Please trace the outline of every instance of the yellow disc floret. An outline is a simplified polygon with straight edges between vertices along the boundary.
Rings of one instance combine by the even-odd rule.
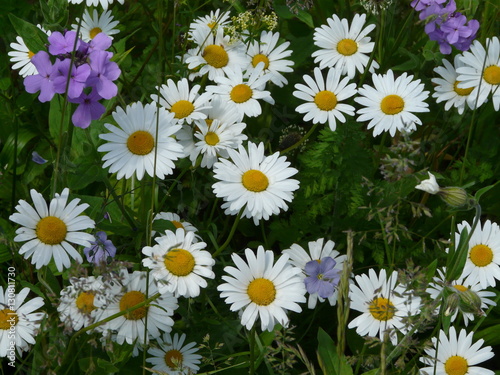
[[[171,106],[170,111],[175,114],[174,118],[181,119],[187,117],[193,112],[195,108],[193,104],[189,101],[185,100],[179,100],[179,101],[175,103]]]
[[[56,217],[52,216],[48,216],[41,219],[36,226],[36,234],[39,240],[44,243],[48,245],[54,245],[62,243],[66,237],[67,231],[67,227],[65,223],[60,219]]]
[[[374,318],[380,321],[386,321],[392,319],[395,314],[396,310],[395,306],[392,303],[389,299],[381,297],[376,297],[370,304],[368,309]]]
[[[176,248],[169,251],[166,255],[164,261],[165,266],[168,271],[172,274],[176,276],[186,276],[190,274],[193,270],[195,266],[195,260],[192,254],[188,251],[184,249]]]
[[[384,97],[381,102],[381,111],[387,115],[394,115],[400,113],[404,108],[404,101],[400,96],[396,95],[389,95],[385,97]]]
[[[244,84],[238,84],[231,89],[230,96],[231,100],[236,103],[243,103],[247,101],[251,98],[253,93],[251,88],[248,85]]]
[[[155,141],[153,136],[149,132],[140,130],[135,132],[130,135],[127,141],[127,147],[132,154],[139,155],[147,155],[153,150]]]
[[[478,267],[484,267],[490,264],[493,260],[493,251],[488,245],[478,244],[473,247],[470,251],[469,257],[472,262]]]
[[[120,312],[135,306],[140,303],[145,302],[146,298],[145,294],[139,291],[131,291],[124,294],[121,298],[119,306],[120,306]],[[132,311],[125,314],[124,317],[129,320],[137,320],[141,319],[145,317],[147,312],[147,306],[143,306]]]
[[[327,90],[324,90],[317,93],[314,98],[314,102],[320,110],[327,111],[333,110],[336,107],[337,103],[337,99],[336,95],[332,92]]]
[[[339,41],[337,45],[337,51],[341,54],[345,56],[350,56],[357,52],[358,48],[358,46],[357,42],[351,39],[344,39],[340,41]]]
[[[247,293],[251,301],[260,306],[266,306],[270,304],[275,300],[276,294],[276,290],[273,282],[267,279],[263,278],[257,278],[250,283],[247,289]]]
[[[245,188],[250,191],[256,192],[260,192],[266,190],[269,184],[269,180],[265,174],[258,170],[251,169],[244,173],[242,177],[242,183]]]
[[[223,47],[218,45],[210,45],[205,48],[203,52],[202,56],[208,64],[216,68],[222,68],[227,65],[229,61],[229,57],[227,53]]]

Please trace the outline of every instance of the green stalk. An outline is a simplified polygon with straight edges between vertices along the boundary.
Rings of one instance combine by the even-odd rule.
[[[229,244],[233,237],[240,219],[243,212],[245,208],[245,206],[243,206],[240,210],[235,220],[228,236],[226,240],[223,245],[216,250],[212,255],[213,259],[214,258],[220,254]]]
[[[320,123],[315,123],[306,134],[305,136],[301,138],[298,142],[291,146],[280,152],[280,155],[282,155],[298,147],[308,139],[312,134],[316,128],[319,124]]]
[[[255,338],[256,332],[255,323],[250,332],[249,342],[250,352],[250,354],[249,375],[254,375],[255,373],[255,367],[254,369],[255,363]]]

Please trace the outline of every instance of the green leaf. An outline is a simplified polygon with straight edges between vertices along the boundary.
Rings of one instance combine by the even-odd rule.
[[[498,181],[492,185],[487,186],[480,189],[476,192],[475,197],[476,202],[479,202],[479,200],[483,194],[484,194],[493,188],[498,184],[500,183],[500,180]]]
[[[362,374],[360,375],[376,375],[377,373],[380,369],[373,369],[369,371]]]
[[[106,373],[114,373],[118,371],[118,370],[119,369],[109,362],[104,360],[105,359],[98,358],[97,360],[97,364],[98,366],[106,371]]]
[[[351,366],[347,362],[347,361],[344,355],[340,359],[337,354],[337,350],[333,340],[324,330],[320,327],[318,331],[318,349],[317,353],[320,366],[322,370],[325,375],[352,375],[353,373]]]
[[[99,172],[101,168],[93,163],[85,163],[78,166],[72,173],[68,173],[67,180],[67,185],[70,190],[78,190],[82,189],[98,179],[100,175]]]
[[[68,127],[68,125],[71,113],[71,107],[70,103],[64,103],[65,99],[61,96],[57,96],[50,102],[49,119],[49,130],[51,135],[55,140],[59,140],[59,135],[61,131],[65,132]],[[64,110],[64,119],[63,116],[63,112],[64,104],[66,107]]]
[[[452,249],[449,250],[450,253],[448,257],[447,270],[446,280],[451,281],[456,280],[460,275],[467,259],[469,238],[467,228],[464,228],[461,233],[459,243],[455,248],[454,252],[451,253]]]
[[[485,345],[490,345],[495,346],[500,345],[500,324],[496,324],[480,331],[477,331],[474,336],[474,339],[484,339],[485,341]]]
[[[22,38],[29,50],[36,53],[42,50],[46,50],[45,45],[47,42],[47,35],[41,30],[36,26],[30,23],[19,18],[12,14],[9,14],[9,18],[13,26],[16,31]]]

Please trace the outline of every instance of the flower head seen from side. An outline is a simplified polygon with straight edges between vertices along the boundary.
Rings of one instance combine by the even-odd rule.
[[[199,369],[199,365],[201,361],[202,356],[196,353],[198,350],[194,341],[184,345],[186,334],[179,335],[176,332],[173,338],[170,334],[166,333],[162,336],[162,340],[158,340],[158,347],[153,347],[148,350],[150,357],[145,360],[152,365],[152,370],[171,375],[189,375],[196,374]]]
[[[341,80],[340,70],[334,69],[328,69],[328,74],[326,80],[324,79],[320,68],[314,68],[314,78],[304,74],[303,78],[307,85],[299,84],[294,85],[297,91],[292,92],[294,96],[307,102],[300,105],[295,109],[299,113],[305,113],[304,121],[312,121],[314,124],[319,123],[323,124],[328,122],[329,126],[332,131],[336,131],[336,120],[340,120],[343,124],[346,120],[344,113],[353,117],[355,108],[353,106],[346,104],[340,102],[356,94],[356,84],[348,84],[349,78],[346,77]]]
[[[37,69],[31,60],[35,53],[29,50],[24,41],[22,37],[18,36],[17,35],[16,40],[17,43],[13,42],[9,45],[12,50],[7,53],[10,57],[10,60],[13,64],[12,69],[16,70],[20,69],[19,74],[23,77],[34,75],[38,73]]]
[[[493,104],[495,111],[500,111],[500,41],[498,37],[486,38],[486,48],[476,39],[470,47],[470,51],[464,52],[460,59],[464,66],[457,68],[457,80],[459,81],[458,88],[469,89],[467,88],[474,88],[468,97],[469,105],[475,107],[477,101],[477,107],[483,104],[491,93]]]
[[[106,123],[105,126],[111,133],[101,134],[100,138],[108,142],[99,146],[98,151],[107,153],[103,156],[104,163],[103,168],[109,167],[110,173],[117,173],[117,179],[130,178],[134,173],[140,181],[146,172],[149,176],[155,175],[160,178],[173,173],[175,166],[174,161],[183,157],[182,146],[172,137],[182,126],[175,124],[173,114],[162,108],[157,108],[155,103],[144,104],[137,102],[127,106],[124,111],[120,106],[113,113],[113,117],[119,127]],[[157,111],[159,111],[159,120],[157,125]],[[156,169],[154,168],[156,158]],[[158,124],[158,131],[155,129]]]
[[[104,264],[108,263],[110,259],[116,255],[116,248],[112,242],[112,241],[107,238],[107,234],[102,231],[98,231],[95,236],[95,240],[91,242],[91,246],[84,248],[84,253],[88,261],[96,265]]]
[[[478,223],[470,238],[468,245],[468,254],[464,268],[461,277],[465,278],[465,283],[472,285],[478,282],[482,288],[486,288],[490,286],[495,287],[496,280],[500,280],[500,227],[495,223],[488,220],[483,223],[485,224]],[[465,220],[457,226],[458,231],[455,235],[455,243],[458,244],[462,233],[466,228],[468,234],[471,234],[471,226]]]
[[[170,293],[164,293],[152,302],[150,304],[146,304],[112,320],[99,327],[106,335],[108,330],[112,333],[111,338],[119,344],[127,343],[132,345],[137,340],[138,343],[144,343],[145,337],[147,343],[151,339],[155,339],[161,336],[161,332],[170,332],[174,323],[172,316],[178,307],[177,298]],[[148,298],[157,294],[158,290],[154,282],[153,278],[149,278],[149,287],[146,283],[146,272],[140,271],[135,271],[131,274],[124,268],[120,273],[120,277],[123,288],[121,292],[111,301],[103,311],[99,320],[102,320],[119,312],[124,311],[146,301]],[[146,321],[147,315],[147,327],[145,327]],[[147,336],[145,336],[145,329],[146,328]]]
[[[272,331],[275,325],[279,323],[284,326],[288,325],[289,320],[286,311],[302,312],[302,308],[298,304],[306,301],[304,284],[299,275],[301,270],[288,264],[288,256],[282,254],[274,264],[274,253],[259,246],[256,254],[250,248],[245,250],[246,263],[238,254],[232,254],[232,259],[236,267],[228,266],[223,270],[231,276],[221,276],[225,282],[216,288],[221,292],[221,296],[230,306],[231,311],[242,311],[240,323],[248,329],[252,328],[259,317],[262,330]]]
[[[215,262],[210,253],[204,249],[206,248],[206,243],[200,241],[194,242],[194,232],[188,232],[179,228],[174,232],[167,230],[164,235],[155,239],[157,244],[153,246],[146,246],[142,249],[142,253],[147,257],[142,260],[143,265],[152,270],[152,276],[156,280],[158,287],[159,293],[173,293],[176,297],[181,296],[188,298],[191,297],[197,297],[200,293],[201,288],[207,287],[207,283],[206,278],[212,279],[216,276],[211,269]]]
[[[442,60],[444,66],[440,66],[434,69],[435,72],[441,76],[441,78],[433,78],[431,81],[436,85],[434,89],[435,91],[432,95],[432,97],[436,98],[436,102],[439,103],[445,101],[445,110],[447,111],[452,107],[457,108],[459,114],[463,114],[465,107],[466,102],[469,108],[473,109],[475,103],[470,101],[469,97],[473,90],[473,87],[465,88],[458,88],[460,81],[456,80],[458,76],[457,71],[458,68],[465,66],[463,62],[460,59],[460,55],[456,55],[454,59],[454,63],[453,65],[445,59]]]
[[[328,24],[315,29],[314,38],[314,44],[320,48],[320,50],[313,52],[314,62],[319,64],[319,69],[330,68],[334,68],[339,71],[343,75],[347,75],[350,79],[354,78],[356,71],[363,73],[369,61],[369,55],[373,50],[375,43],[367,36],[375,27],[374,23],[365,27],[366,17],[365,13],[361,15],[357,14],[354,17],[350,27],[346,18],[341,20],[336,14],[326,20]],[[371,73],[380,66],[373,60],[369,68]]]
[[[268,220],[272,214],[279,214],[280,210],[288,210],[287,202],[291,202],[293,198],[293,192],[299,188],[299,181],[289,178],[298,172],[295,168],[291,168],[289,163],[284,156],[279,156],[278,152],[270,156],[264,156],[264,143],[258,145],[248,142],[248,152],[243,146],[239,146],[238,150],[227,149],[231,160],[221,158],[214,165],[214,176],[218,181],[212,185],[215,195],[224,200],[222,207],[227,215],[237,215],[243,207],[243,217],[252,218],[256,226],[261,219]]]
[[[355,277],[356,283],[350,285],[350,290],[351,308],[362,313],[348,324],[348,328],[356,328],[356,332],[361,336],[369,336],[374,337],[378,334],[381,340],[384,340],[385,334],[388,334],[391,342],[396,346],[398,339],[396,331],[397,330],[405,334],[410,328],[404,319],[408,317],[420,313],[420,298],[412,295],[401,285],[397,285],[397,271],[393,271],[388,277],[386,272],[383,268],[378,276],[373,269],[370,269],[368,275],[364,274]]]
[[[109,5],[113,4],[115,0],[72,0],[68,0],[68,3],[76,4],[80,4],[84,1],[86,2],[85,3],[88,7],[93,6],[97,7],[97,6],[101,5],[105,11],[106,10],[107,10]],[[116,0],[119,3],[123,5],[125,0]]]
[[[35,344],[35,340],[42,320],[46,314],[43,312],[34,312],[44,305],[42,297],[36,297],[26,301],[26,297],[28,296],[30,289],[26,287],[16,294],[14,288],[9,286],[4,290],[3,286],[0,286],[0,358],[5,357],[15,357],[12,346],[15,346],[19,355],[24,351],[29,351],[30,345]]]
[[[293,65],[293,61],[285,59],[291,55],[292,51],[287,49],[291,43],[287,41],[279,45],[278,44],[280,36],[279,32],[273,33],[265,30],[261,32],[260,39],[252,42],[248,47],[247,54],[251,60],[251,66],[255,69],[260,62],[264,62],[264,68],[260,74],[269,74],[269,80],[277,86],[282,87],[288,83],[287,79],[283,75],[282,73],[288,73],[294,70],[290,67]]]
[[[80,28],[80,36],[82,40],[86,42],[90,42],[94,37],[100,33],[104,33],[112,39],[115,34],[119,33],[119,30],[114,28],[119,24],[119,21],[113,21],[114,18],[111,14],[112,11],[108,10],[99,15],[95,8],[91,16],[87,8],[85,10]],[[72,24],[72,30],[76,32],[78,27],[79,19],[80,18],[76,18],[76,24]]]
[[[430,194],[437,194],[440,190],[440,188],[438,184],[435,176],[430,172],[428,172],[429,178],[420,182],[419,184],[415,186],[415,189],[421,190]]]
[[[65,188],[60,195],[56,193],[48,206],[42,195],[33,189],[29,192],[34,204],[34,208],[22,199],[16,207],[17,212],[8,217],[12,221],[22,226],[15,231],[17,235],[13,240],[17,242],[25,242],[18,252],[26,259],[31,258],[31,262],[39,269],[43,266],[48,265],[53,258],[59,272],[71,266],[71,257],[79,263],[83,262],[81,255],[71,243],[83,246],[90,246],[90,242],[94,239],[92,235],[81,231],[87,229],[94,228],[95,222],[87,216],[80,214],[90,205],[86,204],[79,204],[80,199],[74,199],[68,203],[69,189]]]
[[[197,94],[201,87],[197,85],[190,89],[188,79],[184,78],[176,83],[171,79],[168,80],[166,85],[162,85],[159,89],[160,96],[152,93],[151,98],[167,110],[174,114],[174,117],[179,124],[188,123],[186,124],[191,124],[193,120],[197,120],[206,118],[206,114],[202,111],[209,107],[209,103],[211,96],[209,93]]]
[[[319,271],[314,262],[320,265],[324,259],[331,259],[336,263],[332,265],[331,261],[329,260],[327,265],[327,269],[332,275],[327,275],[330,280],[327,282],[332,285],[322,285],[328,289],[328,296],[323,297],[319,294],[319,290],[307,289],[309,293],[308,304],[308,309],[314,309],[318,301],[323,302],[327,299],[331,306],[336,306],[338,292],[336,287],[338,283],[336,276],[341,274],[346,257],[345,255],[341,255],[337,250],[334,250],[335,244],[332,240],[319,239],[308,243],[308,251],[297,244],[292,244],[290,248],[283,250],[283,253],[289,255],[290,259],[290,264],[301,269],[303,273],[299,274],[304,281],[309,277],[312,277],[313,284],[317,283],[314,277],[318,280],[318,275],[325,275]],[[313,268],[312,272],[305,269],[309,263],[309,268]]]
[[[473,338],[474,332],[467,333],[466,329],[461,329],[458,334],[454,326],[449,329],[448,335],[442,330],[439,331],[439,338],[432,337],[433,348],[425,349],[427,356],[419,358],[421,362],[428,366],[419,370],[422,375],[452,375],[456,374],[483,375],[494,375],[493,371],[477,366],[479,364],[495,356],[490,346],[482,347],[484,343],[483,338],[473,343]]]
[[[412,131],[416,129],[416,125],[422,125],[421,120],[413,112],[429,112],[428,104],[423,101],[428,97],[429,92],[424,90],[424,84],[405,73],[395,79],[393,71],[389,70],[385,75],[372,74],[372,78],[374,87],[365,84],[357,90],[360,95],[353,99],[364,107],[356,112],[360,115],[356,121],[369,121],[368,129],[373,129],[373,136],[377,136],[386,130],[392,136],[396,135],[396,131]]]

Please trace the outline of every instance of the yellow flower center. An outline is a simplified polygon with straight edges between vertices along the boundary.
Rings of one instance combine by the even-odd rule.
[[[242,183],[245,188],[250,191],[256,192],[260,192],[266,190],[269,184],[269,181],[266,175],[260,171],[251,169],[244,173],[242,177]]]
[[[336,96],[333,92],[326,90],[317,93],[314,98],[314,101],[317,106],[320,110],[327,111],[333,110],[336,107],[337,103],[337,98]]]
[[[174,118],[180,119],[184,118],[190,115],[194,110],[194,105],[190,102],[186,100],[179,100],[178,102],[174,103],[170,109],[170,111],[174,113],[175,114]]]
[[[459,88],[458,85],[461,82],[459,81],[455,81],[454,86],[454,90],[458,95],[462,96],[466,96],[470,94],[473,90],[474,89],[473,87],[469,88]]]
[[[65,223],[60,219],[56,217],[52,216],[48,216],[41,219],[36,226],[36,234],[39,240],[44,243],[49,245],[53,245],[60,244],[66,237],[67,231],[67,227]]]
[[[19,319],[17,314],[14,311],[7,308],[7,309],[0,310],[0,330],[9,330],[11,326],[13,326],[17,325]]]
[[[499,85],[500,83],[500,67],[495,65],[493,65],[488,67],[484,70],[483,77],[486,82],[492,85]]]
[[[215,21],[213,21],[207,24],[207,26],[211,29],[213,29],[217,24],[217,22]]]
[[[465,375],[468,371],[469,366],[466,359],[460,356],[450,356],[446,361],[444,367],[445,371],[447,375]]]
[[[368,309],[374,318],[380,321],[386,321],[392,319],[395,314],[396,310],[395,306],[391,302],[389,299],[381,297],[376,297],[370,304]]]
[[[142,292],[136,291],[131,291],[124,294],[121,298],[119,306],[120,306],[120,312],[135,306],[140,303],[146,301],[146,296]],[[124,317],[129,320],[137,320],[141,319],[145,317],[147,312],[147,306],[143,306],[132,311],[125,314]]]
[[[205,122],[209,128],[212,124],[213,122],[213,119],[211,119],[207,118],[206,120],[205,118]]]
[[[147,155],[153,150],[155,141],[153,135],[146,131],[136,131],[130,135],[127,141],[127,146],[130,152],[136,155]]]
[[[461,292],[467,291],[468,289],[468,288],[462,285],[453,285],[454,288]]]
[[[228,54],[223,47],[216,45],[210,45],[206,47],[203,52],[202,56],[208,64],[216,68],[220,68],[224,67],[228,64],[229,58]]]
[[[184,229],[184,228],[183,224],[178,221],[173,220],[173,221],[170,222],[176,227],[174,228],[180,229],[178,228]]]
[[[81,292],[76,300],[76,305],[77,307],[80,311],[81,312],[85,314],[89,314],[96,308],[94,305],[94,294],[91,292]]]
[[[493,258],[493,252],[490,247],[482,244],[478,244],[471,249],[469,256],[471,261],[478,267],[483,267],[488,265],[492,262]]]
[[[28,53],[28,58],[30,59],[36,54],[34,53],[33,52],[29,50]]]
[[[234,86],[230,93],[230,97],[233,102],[238,103],[243,103],[249,100],[252,96],[252,90],[248,85],[244,84],[239,84],[235,86]]]
[[[341,54],[345,56],[350,56],[357,52],[358,48],[358,43],[351,39],[344,39],[340,41],[339,41],[337,45],[337,51]]]
[[[270,304],[275,300],[276,294],[276,290],[274,284],[270,280],[263,278],[257,278],[250,283],[247,289],[247,293],[251,301],[258,305],[262,306],[266,306]]]
[[[252,63],[253,67],[256,67],[260,62],[264,62],[264,69],[267,69],[269,66],[269,60],[267,56],[263,54],[256,54],[252,59]]]
[[[385,97],[384,97],[381,102],[381,111],[387,115],[394,115],[401,112],[404,108],[404,101],[400,96],[396,95],[389,95]]]
[[[205,138],[204,138],[206,143],[211,146],[214,146],[218,144],[220,140],[217,134],[209,131],[205,136]]]
[[[186,276],[190,274],[193,270],[195,266],[195,260],[192,254],[188,251],[184,249],[176,248],[168,252],[164,259],[164,263],[167,270],[171,273],[176,276]]]
[[[164,359],[167,366],[173,370],[178,368],[182,366],[181,365],[183,360],[183,356],[181,352],[175,349],[172,349],[165,353]]]
[[[93,27],[95,28],[91,29],[89,33],[90,39],[92,39],[97,35],[102,32],[102,29],[98,27]]]

